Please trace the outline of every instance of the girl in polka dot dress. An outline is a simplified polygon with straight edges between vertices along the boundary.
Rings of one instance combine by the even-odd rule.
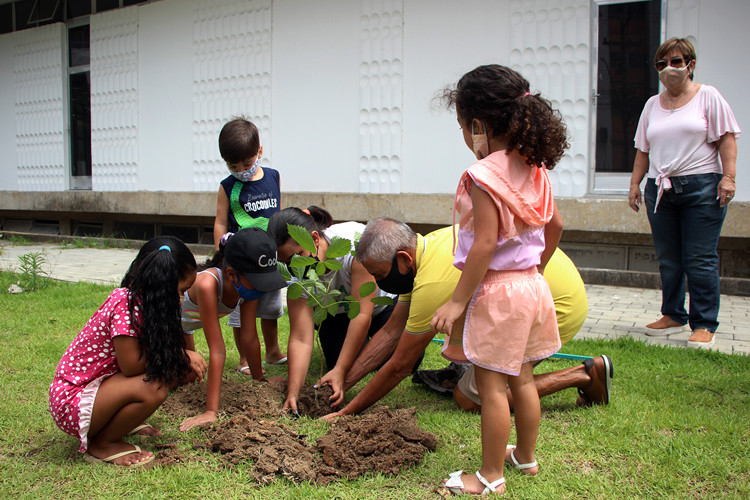
[[[156,237],[144,245],[131,265],[119,288],[115,289],[89,320],[67,349],[58,365],[49,393],[49,410],[56,424],[64,431],[80,439],[80,450],[88,462],[104,462],[127,466],[148,463],[154,455],[122,440],[126,435],[136,433],[156,435],[161,433],[144,422],[166,399],[170,390],[178,384],[202,379],[206,369],[206,362],[197,352],[186,350],[180,320],[181,294],[195,282],[196,261],[184,243],[174,237]]]

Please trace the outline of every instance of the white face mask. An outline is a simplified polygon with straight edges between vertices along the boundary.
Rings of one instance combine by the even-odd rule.
[[[477,159],[481,160],[489,154],[489,147],[488,140],[486,132],[486,128],[483,122],[481,122],[483,132],[480,134],[475,134],[473,120],[472,122],[472,130],[471,136],[472,140],[473,150]]]
[[[663,70],[659,72],[659,79],[665,87],[674,87],[683,83],[688,76],[688,66],[677,68],[670,66],[666,66]]]

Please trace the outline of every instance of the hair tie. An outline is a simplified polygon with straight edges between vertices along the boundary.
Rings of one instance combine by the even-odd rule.
[[[530,92],[526,92],[522,97],[524,97],[532,95]]]
[[[230,238],[235,234],[232,232],[226,232],[220,239],[220,245],[226,245],[227,242],[229,238]]]
[[[311,215],[310,211],[308,210],[310,209],[304,208],[306,209],[301,209],[302,212],[308,215]]]
[[[170,247],[166,245],[161,245],[163,246],[159,247],[158,251],[165,250],[166,250],[171,253],[171,249]]]

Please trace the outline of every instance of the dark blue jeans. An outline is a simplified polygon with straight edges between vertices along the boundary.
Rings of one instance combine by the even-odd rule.
[[[670,178],[672,189],[664,191],[655,214],[654,209],[657,191],[654,179],[648,178],[645,190],[645,201],[660,270],[662,289],[662,314],[681,324],[689,323],[692,330],[703,328],[715,333],[718,324],[717,320],[720,302],[718,240],[726,212],[726,207],[721,207],[717,198],[717,187],[722,175],[716,174],[698,174]],[[685,277],[689,294],[689,315],[685,309]]]

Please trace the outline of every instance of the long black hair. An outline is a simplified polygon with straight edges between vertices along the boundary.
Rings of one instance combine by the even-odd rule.
[[[441,97],[449,108],[455,107],[463,126],[470,125],[475,118],[488,124],[496,135],[505,134],[508,140],[507,153],[518,148],[520,154],[526,158],[526,163],[531,166],[544,167],[550,170],[557,164],[569,146],[566,127],[559,112],[551,107],[551,103],[538,93],[532,94],[529,89],[529,82],[517,72],[507,67],[495,64],[480,66],[464,75],[458,82],[455,88],[445,88]]]
[[[138,340],[139,346],[146,365],[145,381],[158,380],[167,385],[172,385],[178,382],[189,373],[190,361],[187,355],[184,334],[181,324],[181,309],[178,285],[179,281],[185,280],[196,271],[196,262],[194,256],[182,241],[177,238],[169,236],[161,236],[152,239],[144,244],[122,280],[121,286],[130,290],[128,303],[132,328],[139,333]]]
[[[281,210],[275,213],[270,217],[267,231],[275,241],[278,248],[283,245],[290,239],[287,224],[295,225],[303,227],[310,232],[315,231],[321,232],[332,225],[333,219],[330,213],[324,209],[316,206],[311,206],[306,209],[302,209],[295,207],[289,207]]]

